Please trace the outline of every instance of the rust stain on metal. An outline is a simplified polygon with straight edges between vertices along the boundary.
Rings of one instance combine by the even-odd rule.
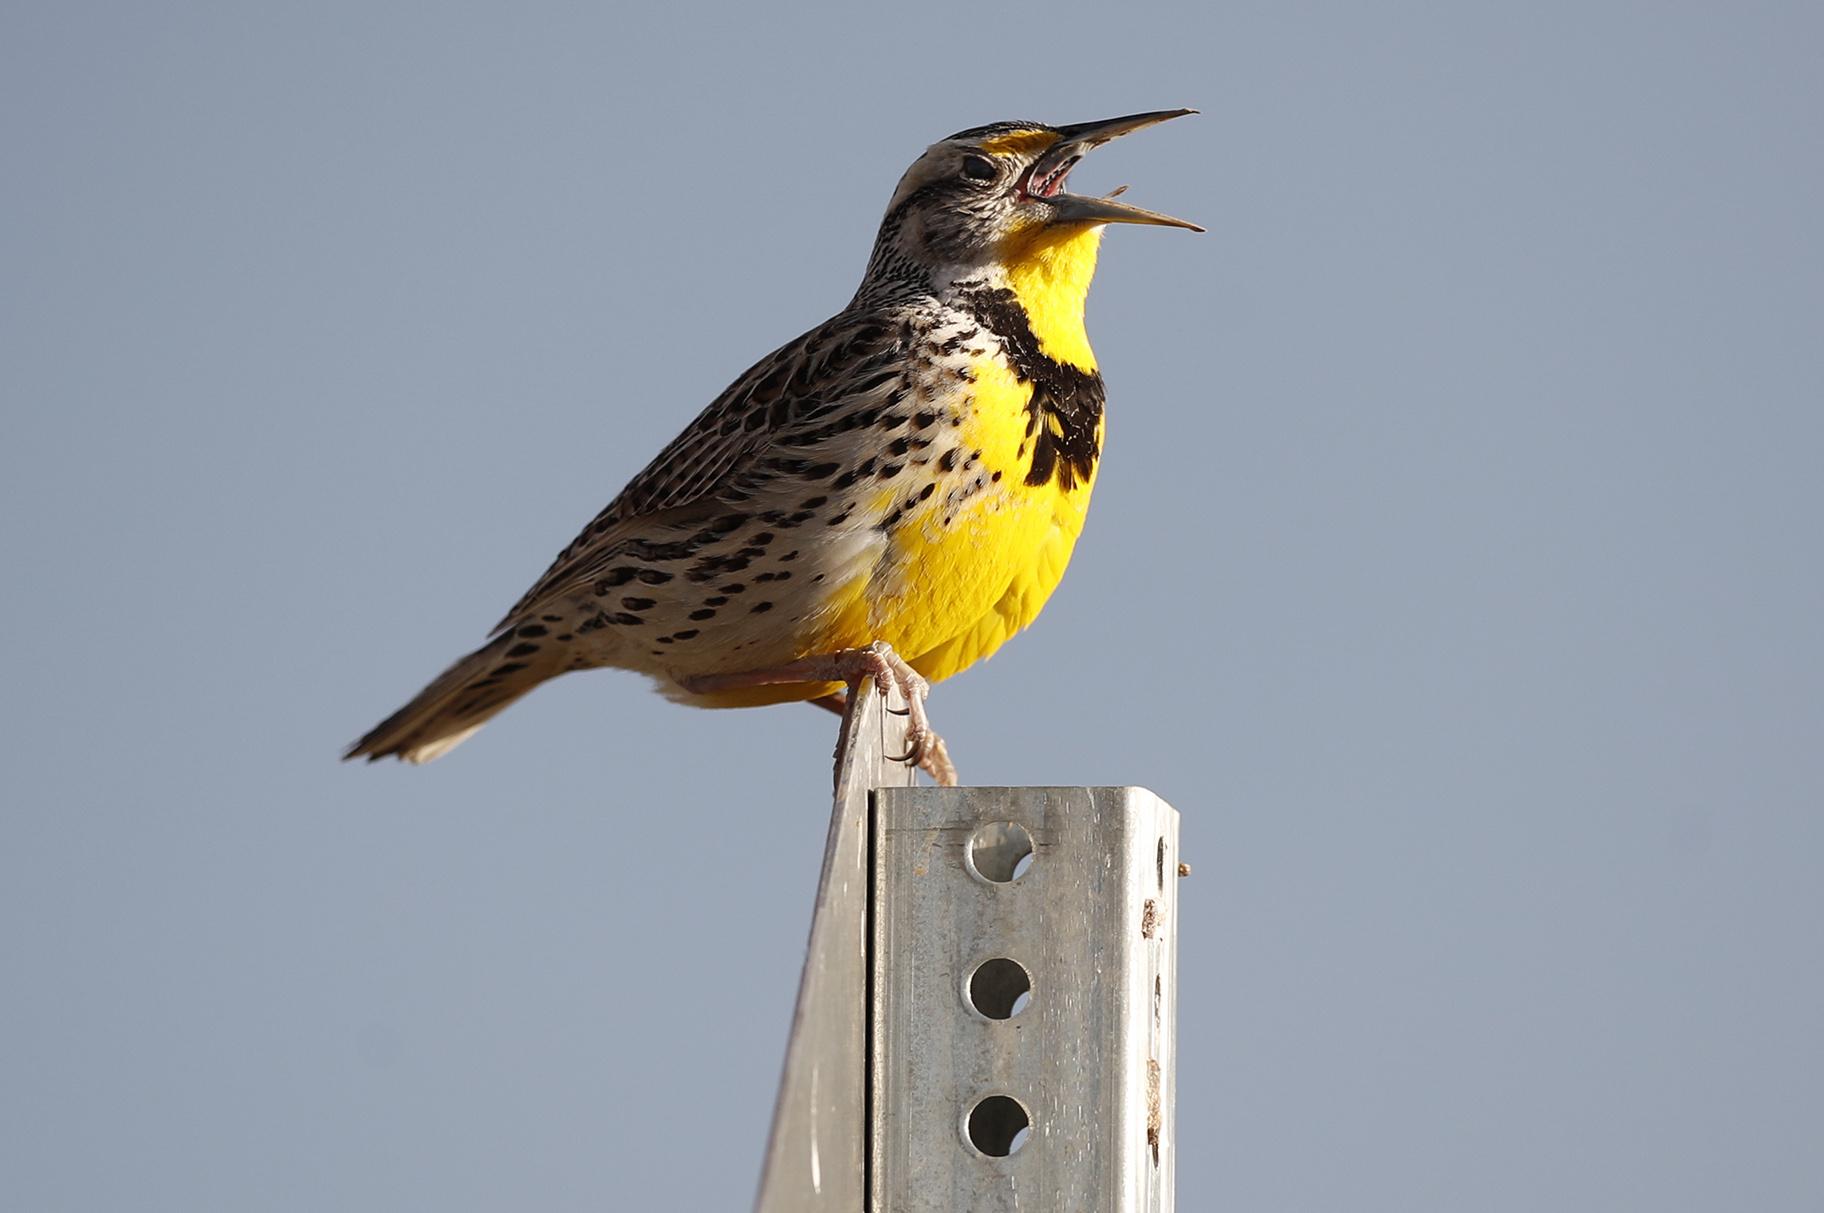
[[[1147,1138],[1154,1164],[1159,1164],[1162,1124],[1161,1081],[1161,1068],[1157,1059],[1148,1058],[1147,1098],[1148,1108]]]
[[[1158,913],[1156,900],[1148,898],[1144,904],[1141,925],[1142,938],[1152,939],[1156,934]]]
[[[1178,866],[1178,874],[1180,878],[1189,877],[1192,873],[1192,869],[1190,864],[1185,862],[1180,862]]]

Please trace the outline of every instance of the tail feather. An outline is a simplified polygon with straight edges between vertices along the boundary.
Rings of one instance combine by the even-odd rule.
[[[482,727],[488,720],[545,680],[563,671],[549,665],[550,646],[540,646],[543,652],[522,656],[508,654],[517,642],[511,630],[455,663],[403,707],[369,731],[343,754],[344,760],[365,757],[369,762],[392,756],[414,764],[426,763],[448,752]]]

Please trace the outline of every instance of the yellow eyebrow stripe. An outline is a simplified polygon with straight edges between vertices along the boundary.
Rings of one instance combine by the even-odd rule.
[[[982,150],[996,155],[1029,154],[1042,151],[1056,141],[1057,136],[1054,132],[1030,130],[1011,132],[994,136],[983,141],[981,145]]]

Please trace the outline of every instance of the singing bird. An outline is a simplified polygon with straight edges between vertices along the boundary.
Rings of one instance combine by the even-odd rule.
[[[841,710],[843,688],[870,676],[905,700],[909,755],[939,783],[954,783],[955,770],[924,709],[929,686],[982,660],[1034,620],[1060,580],[1086,516],[1104,435],[1104,386],[1084,326],[1084,308],[1105,224],[1150,224],[1202,231],[1194,224],[1113,200],[1066,193],[1067,175],[1087,152],[1119,136],[1196,111],[1177,109],[1059,127],[1008,121],[962,131],[929,147],[904,174],[889,204],[859,289],[844,310],[756,363],[705,409],[568,545],[476,651],[461,659],[344,754],[422,763],[443,755],[536,685],[570,671],[612,666],[649,675],[671,699],[711,708],[809,700]]]

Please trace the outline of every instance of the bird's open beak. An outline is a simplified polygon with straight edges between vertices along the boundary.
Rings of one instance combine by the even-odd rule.
[[[1137,114],[1109,120],[1061,127],[1059,139],[1037,159],[1019,185],[1026,199],[1049,207],[1048,223],[1130,223],[1178,227],[1200,232],[1206,230],[1195,223],[1118,202],[1109,197],[1087,197],[1062,192],[1069,172],[1086,153],[1120,136],[1197,111],[1190,108]]]

